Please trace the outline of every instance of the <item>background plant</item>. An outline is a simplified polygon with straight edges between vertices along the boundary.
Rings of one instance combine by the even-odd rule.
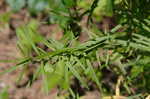
[[[1,88],[0,95],[0,99],[9,99],[9,95],[7,89],[9,88],[3,88],[2,90]]]

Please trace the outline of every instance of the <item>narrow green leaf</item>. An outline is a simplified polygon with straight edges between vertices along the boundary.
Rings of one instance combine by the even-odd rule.
[[[87,84],[86,83],[82,78],[80,74],[79,74],[77,70],[75,70],[75,69],[68,61],[66,65],[68,67],[72,73],[84,86],[84,87],[88,88]]]
[[[17,69],[18,68],[23,66],[29,62],[31,60],[28,58],[21,61],[21,62],[14,66],[13,66],[6,70],[0,73],[0,75],[11,72]]]
[[[101,85],[99,80],[95,72],[93,67],[88,59],[86,61],[87,65],[90,70],[89,73],[90,71],[89,75],[90,74],[92,80],[94,80],[94,81],[97,85],[100,91],[101,91]]]

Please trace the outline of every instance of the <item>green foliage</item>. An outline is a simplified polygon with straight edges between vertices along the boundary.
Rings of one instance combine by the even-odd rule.
[[[59,88],[69,91],[72,97],[77,97],[71,89],[74,79],[78,79],[81,88],[85,88],[86,92],[88,89],[89,91],[91,86],[88,84],[92,83],[95,88],[101,92],[101,94],[113,94],[115,89],[111,86],[109,86],[109,82],[111,82],[115,85],[117,85],[117,80],[120,76],[124,78],[123,79],[120,90],[121,90],[121,94],[125,94],[131,97],[140,93],[144,95],[149,92],[150,77],[148,76],[150,73],[150,60],[150,42],[149,29],[150,21],[149,10],[145,10],[143,7],[144,3],[147,9],[149,9],[148,4],[150,0],[87,0],[89,1],[81,0],[50,0],[48,8],[50,11],[51,18],[50,19],[52,23],[58,24],[63,31],[64,34],[61,40],[56,40],[53,38],[46,38],[40,35],[37,31],[38,26],[36,21],[32,21],[16,30],[17,35],[18,39],[18,46],[23,56],[24,60],[20,61],[16,66],[27,64],[31,64],[35,63],[39,64],[33,80],[41,75],[42,75],[43,79],[43,89],[47,92],[53,88],[59,86]],[[114,16],[116,20],[117,25],[111,29],[106,31],[101,30],[95,25],[95,21],[99,18],[103,18],[103,16]],[[89,38],[87,41],[83,43],[79,42],[78,38],[83,32],[88,34]],[[39,6],[43,6],[39,9],[42,10],[45,3],[42,3],[38,5],[38,1],[30,0],[32,7],[39,8]],[[88,27],[81,25],[81,22],[85,16],[89,18],[86,20]],[[114,82],[108,79],[113,78],[106,76],[110,73],[114,78]],[[49,49],[47,50],[40,47],[39,44]],[[7,70],[7,72],[14,70],[14,66],[13,69]],[[94,65],[96,62],[97,66]],[[107,74],[108,70],[110,72]]]
[[[36,13],[45,9],[48,4],[48,0],[7,0],[5,1],[9,4],[13,11],[17,12],[18,11],[19,11],[26,6],[27,3],[27,6],[30,12],[32,13]]]
[[[9,95],[7,91],[8,88],[5,88],[1,90],[0,93],[0,99],[9,99]]]
[[[39,54],[39,52],[35,46],[36,46],[35,44],[41,41],[42,37],[37,33],[38,24],[37,26],[38,23],[37,22],[33,20],[34,21],[30,21],[32,22],[26,26],[26,25],[21,27],[16,30],[16,33],[19,38],[18,45],[19,48],[22,53],[25,57],[31,56],[32,49],[33,51],[34,49],[36,53]]]
[[[26,1],[24,0],[6,0],[7,2],[14,11],[18,11],[25,6]]]
[[[11,12],[6,12],[8,13],[4,13],[0,15],[0,23],[4,23],[2,24],[7,23],[8,23],[10,19]]]
[[[48,0],[28,0],[27,2],[29,11],[33,13],[36,13],[42,11],[47,8],[48,4]]]
[[[113,0],[99,0],[98,4],[94,11],[94,15],[98,18],[99,16],[103,14],[104,15],[108,16],[112,16],[113,14]]]

